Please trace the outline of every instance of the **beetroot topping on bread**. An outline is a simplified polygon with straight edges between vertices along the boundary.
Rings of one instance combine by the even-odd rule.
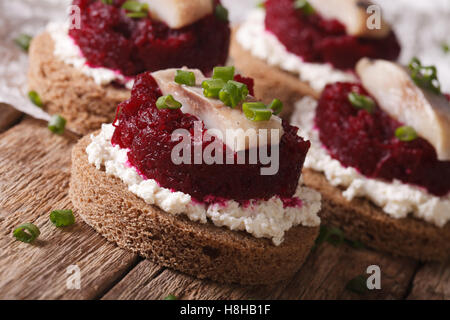
[[[355,107],[348,96],[353,93],[367,97],[373,101],[375,101],[361,85],[349,83],[336,83],[325,88],[319,101],[316,113],[315,122],[320,135],[320,141],[327,149],[330,155],[343,165],[355,168],[367,177],[390,181],[397,180],[425,188],[429,193],[439,196],[446,196],[450,191],[450,161],[438,161],[436,152],[432,145],[425,139],[415,136],[402,138],[399,134],[403,131],[407,131],[405,125],[392,118],[375,103],[371,110]]]
[[[215,1],[210,13],[194,22],[189,25],[174,29],[170,28],[164,21],[159,21],[152,12],[154,6],[150,6],[144,1],[138,2],[140,11],[136,12],[135,5],[130,5],[131,1],[115,0],[108,2],[97,0],[74,0],[73,4],[78,6],[81,10],[81,21],[80,28],[72,28],[69,33],[87,60],[91,67],[103,67],[118,71],[125,76],[134,76],[144,71],[153,71],[170,67],[178,67],[187,66],[200,69],[205,72],[209,71],[216,65],[224,64],[227,58],[230,34],[228,23],[226,16],[216,14],[216,8],[220,5],[220,1]],[[169,6],[173,1],[169,1],[165,5]],[[179,7],[172,7],[173,12]],[[196,12],[193,8],[189,12]]]
[[[179,144],[179,140],[172,141],[171,137],[174,130],[182,128],[194,134],[195,122],[201,120],[189,113],[185,113],[181,109],[158,109],[157,100],[162,94],[161,90],[151,73],[145,73],[138,76],[132,92],[132,97],[119,106],[118,123],[112,139],[112,143],[129,150],[128,157],[131,165],[137,168],[145,178],[156,180],[162,186],[189,194],[201,202],[213,199],[232,199],[242,201],[253,199],[268,199],[274,196],[289,198],[293,196],[297,188],[304,160],[310,144],[297,135],[297,129],[286,122],[282,121],[282,135],[279,140],[279,154],[279,168],[277,173],[272,175],[261,175],[261,168],[266,166],[260,162],[253,164],[237,164],[238,153],[222,142],[216,139],[197,141],[193,139],[190,143],[193,160],[195,147],[200,146],[202,152],[214,143],[219,143],[222,150],[222,164],[217,163],[209,164],[205,163],[197,164],[174,164],[171,158],[171,153],[174,147]],[[233,116],[242,116],[242,111],[225,106],[218,100],[203,98],[209,101],[218,101],[219,105],[214,113],[223,114],[223,118],[233,119]],[[209,128],[205,126],[206,114],[200,130],[203,137]],[[226,153],[231,153],[234,164],[226,164]],[[237,76],[233,78],[251,84],[251,80]],[[239,151],[245,153],[245,160],[250,158],[250,149]],[[254,124],[245,119],[240,121],[243,127],[245,120],[250,125]],[[233,115],[228,115],[227,111],[234,111]],[[214,126],[220,127],[224,120]],[[203,90],[195,87],[191,90]],[[253,91],[250,84],[248,91]],[[282,120],[273,120],[277,123]],[[208,123],[213,123],[211,119]],[[269,123],[264,121],[260,123]]]
[[[395,34],[391,31],[382,37],[377,33],[375,37],[369,37],[371,33],[362,34],[361,36],[349,34],[351,28],[338,19],[343,17],[335,17],[332,13],[330,7],[325,13],[321,6],[315,7],[316,2],[288,0],[266,0],[265,5],[266,14],[265,19],[266,29],[275,35],[288,51],[297,55],[307,62],[324,63],[329,63],[336,68],[345,70],[354,68],[357,61],[364,57],[395,60],[399,57],[400,47]],[[346,4],[356,6],[356,2],[352,0],[342,1]],[[336,11],[344,12],[339,6]],[[345,11],[350,17],[353,12]],[[326,8],[326,1],[320,1]],[[359,14],[355,8],[355,17]],[[298,3],[302,2],[303,6],[299,7]],[[323,14],[329,16],[324,18]]]
[[[153,205],[170,214],[183,214],[193,221],[208,223],[238,231],[245,231],[257,238],[270,238],[275,245],[282,245],[286,231],[296,226],[317,227],[320,223],[320,193],[304,187],[300,179],[303,163],[310,144],[297,135],[298,129],[281,120],[277,115],[282,111],[283,103],[277,99],[266,105],[249,94],[252,90],[252,80],[235,75],[234,67],[215,67],[211,78],[206,78],[199,69],[168,69],[137,76],[130,99],[119,105],[117,118],[113,124],[104,125],[98,134],[91,136],[92,141],[86,149],[89,162],[110,175],[121,180],[130,191],[148,204]]]

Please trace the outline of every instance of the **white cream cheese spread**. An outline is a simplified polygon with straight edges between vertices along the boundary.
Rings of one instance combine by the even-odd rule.
[[[92,67],[87,64],[87,60],[83,56],[80,49],[69,35],[68,32],[68,25],[64,23],[55,23],[53,22],[48,24],[46,30],[50,35],[54,44],[54,56],[68,65],[72,66],[94,80],[97,85],[104,86],[116,81],[125,85],[125,87],[131,90],[134,80],[125,77],[118,71],[111,70],[107,68],[97,67]]]
[[[355,76],[351,73],[344,72],[333,68],[331,64],[312,63],[304,62],[302,58],[292,53],[288,52],[284,45],[271,33],[266,30],[264,22],[265,14],[264,10],[259,9],[255,9],[240,26],[237,32],[236,39],[243,48],[251,52],[252,55],[263,60],[268,64],[279,68],[285,71],[294,73],[298,75],[300,80],[308,83],[315,91],[322,91],[327,84],[341,81],[345,82],[348,81],[352,82],[356,80]]]
[[[321,143],[319,137],[319,133],[314,126],[314,121],[317,103],[314,99],[307,97],[297,103],[295,112],[292,118],[294,124],[300,128],[299,135],[311,141],[311,147],[307,155],[304,166],[323,173],[330,184],[334,186],[339,186],[344,188],[343,195],[349,201],[357,197],[365,197],[381,208],[385,213],[394,218],[404,218],[411,214],[415,217],[424,220],[437,226],[442,227],[450,220],[450,195],[443,197],[438,197],[430,194],[425,190],[418,187],[400,182],[401,181],[386,182],[376,179],[366,177],[353,168],[349,167],[345,167],[337,160],[331,157]]]
[[[206,204],[195,201],[187,194],[160,187],[154,179],[143,179],[134,167],[130,166],[128,161],[127,150],[111,144],[111,139],[114,132],[114,125],[105,123],[97,136],[91,135],[92,141],[86,149],[89,162],[99,169],[104,166],[106,174],[119,178],[127,185],[129,190],[150,205],[154,205],[171,214],[184,214],[193,221],[205,223],[209,220],[216,226],[223,226],[233,230],[245,231],[258,238],[262,237],[271,239],[275,245],[281,244],[286,231],[295,226],[300,225],[308,227],[314,227],[320,225],[320,219],[317,215],[321,208],[321,197],[319,193],[303,186],[300,182],[294,196],[301,200],[302,205],[294,207],[284,207],[282,200],[277,195],[268,200],[250,200],[248,205],[244,205],[232,200],[227,200],[222,203]]]

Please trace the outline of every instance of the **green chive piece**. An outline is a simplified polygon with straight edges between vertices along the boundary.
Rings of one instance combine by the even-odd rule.
[[[43,104],[41,99],[39,95],[36,91],[30,91],[28,94],[28,96],[31,102],[37,106],[41,108],[43,107]]]
[[[445,52],[443,53],[449,53],[450,51],[450,44],[448,43],[442,43],[441,47],[443,48],[441,49]]]
[[[59,115],[53,115],[48,124],[48,129],[52,132],[56,134],[62,135],[64,132],[65,131],[66,119],[65,119]]]
[[[167,96],[163,96],[159,97],[156,103],[157,108],[160,109],[178,109],[182,107],[182,104],[174,99],[172,95],[165,95]]]
[[[283,103],[278,99],[274,99],[268,107],[270,109],[273,111],[273,114],[277,115],[281,113],[283,108]]]
[[[242,100],[245,100],[247,97],[249,93],[249,91],[247,85],[243,83],[232,80],[228,81],[228,82],[234,85],[238,88],[239,92],[240,95]]]
[[[64,227],[72,225],[75,223],[75,218],[73,214],[72,210],[55,210],[50,213],[49,220],[57,227]]]
[[[228,17],[229,15],[228,11],[225,7],[220,4],[218,4],[215,9],[215,13],[216,17],[223,21],[228,21]]]
[[[347,244],[353,248],[356,249],[364,249],[365,247],[365,246],[362,242],[358,241],[348,240],[350,239],[345,239],[346,244]]]
[[[213,75],[212,78],[215,79],[220,79],[226,82],[230,80],[233,80],[235,72],[235,67],[233,66],[222,66],[220,67],[214,67],[213,71]]]
[[[338,228],[334,227],[321,226],[320,228],[320,232],[318,237],[316,240],[316,245],[319,245],[325,242],[327,242],[333,245],[334,246],[338,246],[342,244],[345,240],[345,236],[343,232],[343,231]]]
[[[265,9],[265,0],[261,0],[263,1],[260,1],[257,5],[258,8]]]
[[[294,8],[297,10],[302,10],[302,12],[306,15],[310,15],[314,13],[315,11],[315,10],[307,0],[296,0],[294,3]]]
[[[412,80],[420,87],[431,91],[436,94],[441,95],[441,86],[437,74],[437,68],[434,66],[423,66],[418,58],[414,57],[410,62],[408,66],[410,70]]]
[[[203,93],[205,97],[212,98],[218,98],[220,90],[224,87],[226,83],[223,80],[219,79],[211,79],[207,80],[204,80],[202,83]]]
[[[112,5],[113,4],[113,0],[101,0],[101,1],[103,4]]]
[[[237,85],[230,81],[228,81],[225,85],[220,91],[219,94],[219,98],[225,105],[233,108],[237,106],[242,100],[242,94]]]
[[[196,81],[195,75],[193,72],[189,71],[181,70],[177,70],[176,75],[174,81],[179,84],[182,84],[190,86],[194,86]]]
[[[25,34],[21,34],[16,38],[14,40],[15,44],[20,47],[23,51],[28,52],[30,44],[33,38],[29,35]]]
[[[348,94],[348,98],[350,102],[355,108],[360,109],[366,110],[367,112],[371,113],[374,111],[375,107],[375,101],[371,98],[367,96],[358,94],[358,93],[353,92]]]
[[[13,232],[13,236],[18,240],[26,243],[30,243],[34,241],[40,234],[40,232],[39,228],[35,225],[31,223],[24,223],[17,227]]]
[[[334,227],[330,227],[329,229],[328,227],[328,233],[326,239],[327,242],[337,247],[338,246],[339,246],[344,242],[345,238],[343,231],[338,228]]]
[[[136,1],[132,1],[130,0],[123,3],[122,8],[130,12],[139,12],[148,11],[148,4],[143,3]]]
[[[400,141],[409,142],[414,140],[418,138],[417,131],[416,133],[415,129],[409,126],[401,126],[395,130],[395,135]]]
[[[171,294],[170,294],[163,299],[165,300],[178,300],[178,299],[175,295]]]
[[[362,294],[368,292],[367,281],[367,277],[364,275],[359,275],[348,282],[345,288],[350,291],[360,294]]]
[[[244,113],[247,118],[248,119],[252,121],[269,121],[272,115],[272,111],[266,108],[266,107],[263,103],[259,102],[246,102],[248,103],[243,103],[243,104],[242,108]]]
[[[130,12],[125,14],[127,15],[125,16],[132,18],[138,19],[140,18],[144,18],[148,16],[148,13],[146,12]]]

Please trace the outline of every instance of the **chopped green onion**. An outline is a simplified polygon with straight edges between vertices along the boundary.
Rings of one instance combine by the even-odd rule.
[[[41,108],[43,107],[43,104],[41,99],[39,95],[36,91],[30,91],[28,94],[30,101],[37,106]]]
[[[427,89],[437,94],[441,94],[441,87],[437,75],[437,70],[435,66],[422,66],[421,61],[417,58],[413,58],[409,64],[409,68],[411,73],[411,77],[416,84],[422,88]]]
[[[367,282],[367,277],[364,275],[360,275],[352,279],[347,283],[346,288],[346,289],[359,294],[362,294],[368,291]]]
[[[137,1],[126,1],[122,6],[122,8],[128,11],[130,11],[126,13],[126,15],[131,18],[144,18],[148,16],[148,12],[149,8],[147,3],[141,3]]]
[[[243,103],[243,104],[242,108],[244,113],[247,118],[248,119],[252,121],[269,121],[272,115],[272,111],[266,108],[266,107],[263,103],[259,102],[246,102],[248,103]]]
[[[247,97],[249,93],[249,91],[247,85],[243,83],[232,80],[231,80],[227,82],[234,84],[238,89],[242,100],[245,100]]]
[[[265,9],[265,0],[261,0],[263,1],[260,1],[257,5],[258,8]]]
[[[205,97],[212,98],[218,98],[220,90],[224,87],[226,83],[223,80],[219,79],[212,79],[208,80],[204,80],[202,83],[203,93]]]
[[[220,79],[226,82],[230,80],[233,80],[235,72],[235,70],[234,66],[224,66],[222,67],[215,67],[213,70],[213,74],[212,78],[215,79]]]
[[[413,128],[409,126],[401,126],[395,130],[395,135],[400,141],[409,142],[414,140],[418,138],[418,136],[414,128]]]
[[[170,294],[163,299],[165,300],[178,300],[178,299],[175,295],[171,294]]]
[[[348,240],[350,239],[345,239],[345,242],[350,246],[355,249],[364,249],[365,247],[365,246],[362,242],[358,241]]]
[[[26,52],[28,52],[30,44],[33,38],[29,35],[25,34],[20,34],[17,38],[13,39],[17,46],[18,46],[23,50]]]
[[[450,51],[450,45],[447,43],[442,43],[441,47],[443,48],[441,49],[445,52],[443,53],[449,53]]]
[[[127,17],[139,19],[140,18],[144,18],[148,16],[148,12],[128,12],[130,13],[126,13],[126,15]]]
[[[344,242],[345,238],[343,231],[338,228],[334,227],[330,227],[329,229],[328,227],[328,233],[326,237],[326,241],[331,244],[335,246],[339,246],[340,245]]]
[[[345,236],[343,232],[343,231],[338,228],[334,227],[321,226],[320,228],[320,232],[318,237],[316,240],[316,245],[319,245],[323,243],[323,242],[327,242],[335,246],[338,246],[342,244],[345,240]]]
[[[172,95],[165,95],[167,96],[163,96],[159,97],[156,103],[157,108],[160,109],[178,109],[182,107],[182,104],[174,99]]]
[[[233,108],[237,106],[242,100],[242,94],[238,87],[233,82],[229,81],[225,84],[225,86],[220,90],[219,94],[219,98],[224,104]]]
[[[190,71],[181,70],[177,70],[176,75],[174,81],[179,84],[185,84],[183,85],[194,86],[195,84],[196,79],[194,73]]]
[[[358,94],[358,93],[353,92],[348,94],[348,98],[350,102],[355,108],[360,109],[366,110],[367,112],[371,113],[374,111],[375,107],[375,101],[371,98],[367,96]]]
[[[139,2],[137,1],[132,1],[130,0],[123,3],[122,8],[130,12],[148,12],[148,4]]]
[[[64,227],[69,226],[75,223],[75,218],[73,214],[72,210],[55,210],[50,213],[50,221],[57,227]]]
[[[302,12],[306,15],[310,15],[314,13],[315,11],[315,10],[310,4],[307,0],[296,0],[294,3],[294,8],[297,10],[302,10]]]
[[[113,0],[101,0],[101,2],[108,5],[112,5],[113,4]]]
[[[228,21],[228,11],[225,7],[220,4],[218,4],[215,9],[215,13],[216,17],[223,21]]]
[[[24,223],[16,228],[13,232],[13,236],[18,240],[26,243],[30,243],[34,241],[40,234],[40,232],[39,228],[35,225],[31,223]]]
[[[270,109],[274,112],[272,113],[276,115],[280,114],[283,108],[283,103],[278,99],[274,99],[268,107]]]
[[[48,124],[48,129],[52,132],[60,135],[64,133],[66,123],[66,119],[65,119],[59,115],[53,115]]]

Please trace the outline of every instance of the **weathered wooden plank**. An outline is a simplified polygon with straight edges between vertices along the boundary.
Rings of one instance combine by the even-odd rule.
[[[285,289],[279,298],[284,299],[404,299],[418,264],[417,262],[411,259],[395,257],[387,254],[366,249],[354,249],[347,245],[343,245],[336,247],[326,243],[319,247],[317,251],[312,254],[306,263],[294,279]],[[352,279],[360,275],[367,275],[366,270],[369,265],[376,265],[380,267],[381,273],[381,290],[371,290],[364,294],[360,294],[350,291],[345,288],[348,282]]]
[[[444,263],[431,262],[423,265],[417,272],[413,282],[411,292],[406,299],[409,299],[450,300],[450,262]]]
[[[2,132],[6,130],[12,125],[18,121],[23,114],[21,112],[6,104],[0,103],[0,132]]]
[[[137,263],[138,257],[109,243],[83,222],[75,212],[77,224],[67,229],[56,229],[48,219],[50,211],[57,209],[67,209],[72,207],[68,195],[70,171],[70,152],[74,141],[66,136],[62,137],[51,134],[42,122],[26,119],[2,135],[0,141],[0,231],[2,235],[0,242],[0,299],[65,299],[69,298],[80,299],[91,299],[101,296],[131,268]],[[41,234],[37,242],[32,245],[15,241],[11,234],[14,228],[24,222],[33,222],[40,228]],[[66,282],[69,276],[66,269],[71,265],[77,265],[81,272],[81,289],[67,289]]]
[[[173,294],[182,299],[325,299],[401,299],[405,296],[417,265],[415,261],[403,258],[397,258],[370,250],[356,250],[345,245],[338,247],[325,243],[312,253],[305,264],[295,277],[287,281],[271,285],[256,286],[223,285],[209,281],[202,281],[183,274],[166,269],[162,270],[149,261],[142,261],[132,271],[104,296],[104,299],[161,299],[169,294]],[[381,290],[371,291],[362,295],[354,293],[345,289],[347,282],[351,279],[366,272],[367,266],[377,264],[381,269]],[[146,276],[147,270],[151,270],[150,275]]]

